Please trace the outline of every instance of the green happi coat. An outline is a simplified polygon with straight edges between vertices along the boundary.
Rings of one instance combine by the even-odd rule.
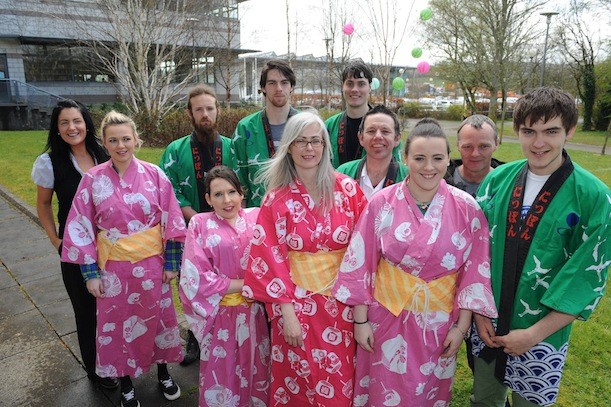
[[[349,176],[354,179],[358,182],[360,181],[361,174],[357,174],[358,169],[360,164],[362,160],[366,160],[364,158],[356,160],[353,160],[340,165],[337,169],[337,171],[344,174]],[[408,173],[408,169],[406,165],[399,161],[399,166],[395,183],[397,183],[405,179]]]
[[[574,315],[581,320],[587,320],[603,295],[609,265],[611,261],[611,234],[608,225],[611,214],[611,195],[608,187],[590,173],[573,162],[574,169],[555,195],[541,219],[533,237],[517,287],[510,324],[510,330],[529,328],[553,311]],[[544,406],[555,403],[567,351],[572,323],[545,339],[523,355],[516,357],[508,356],[504,379],[505,384],[531,402]],[[491,282],[497,308],[500,307],[509,199],[519,172],[527,164],[525,159],[498,167],[485,178],[478,191],[477,198],[489,222],[491,233]],[[476,357],[484,346],[476,332],[472,336],[473,352]]]
[[[187,135],[170,143],[163,153],[160,162],[160,166],[171,181],[175,194],[179,202],[180,207],[190,206],[197,212],[201,212],[200,204],[192,152],[191,147],[191,140],[194,135]],[[233,168],[232,157],[230,151],[230,147],[231,139],[220,135],[222,144],[222,164]]]
[[[337,168],[344,163],[340,162],[338,139],[340,124],[344,117],[345,112],[341,112],[337,114],[328,118],[325,122],[329,135],[332,148],[331,150],[332,154],[332,164],[334,168]],[[393,156],[401,163],[401,152],[402,142],[398,146],[393,149]],[[366,154],[366,152],[363,148],[363,158]]]

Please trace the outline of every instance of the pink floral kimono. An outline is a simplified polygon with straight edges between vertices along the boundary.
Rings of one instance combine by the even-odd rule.
[[[487,222],[475,200],[468,194],[441,181],[440,187],[424,216],[407,190],[408,180],[384,189],[374,196],[357,224],[333,291],[337,299],[350,305],[368,304],[368,320],[374,329],[374,354],[369,353],[358,347],[355,381],[354,406],[446,406],[450,403],[453,378],[456,366],[456,357],[441,358],[443,343],[450,328],[458,319],[459,309],[467,309],[491,317],[497,315],[490,286],[489,247],[489,235]]]
[[[199,406],[266,407],[268,398],[270,342],[264,306],[257,302],[247,302],[240,293],[226,294],[231,279],[243,279],[248,258],[247,248],[253,233],[253,228],[259,211],[258,207],[240,210],[234,227],[214,212],[197,214],[189,222],[180,281],[180,294],[186,319],[200,344],[200,368],[199,385],[200,393]]]
[[[162,242],[159,247],[164,247],[167,240],[183,241],[185,234],[185,223],[170,183],[165,174],[156,166],[133,158],[123,177],[119,178],[110,161],[93,168],[84,175],[75,196],[67,221],[63,244],[62,261],[81,264],[100,263],[100,275],[105,289],[104,297],[97,298],[97,350],[96,373],[103,377],[138,376],[148,371],[151,364],[182,361],[181,342],[169,284],[162,284],[164,260],[163,252],[134,262],[128,260],[108,259],[102,268],[98,256],[98,241],[102,238],[114,243],[121,239],[159,227]]]

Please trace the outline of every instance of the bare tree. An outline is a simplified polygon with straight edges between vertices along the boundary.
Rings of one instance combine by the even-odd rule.
[[[97,60],[114,79],[118,90],[131,114],[147,125],[156,127],[164,116],[174,107],[185,86],[192,81],[193,73],[192,66],[194,62],[192,58],[195,47],[207,44],[207,39],[193,33],[200,30],[199,19],[193,18],[194,15],[202,15],[200,8],[194,9],[193,3],[187,0],[182,1],[150,0],[99,0],[76,10],[66,7],[65,12],[57,17],[65,20],[66,30],[77,30],[79,35],[67,34],[81,39],[93,52]],[[204,34],[209,31],[201,30]]]
[[[570,68],[577,85],[577,91],[583,103],[583,121],[582,130],[587,131],[593,130],[593,114],[596,98],[596,86],[595,63],[599,44],[597,32],[584,20],[583,13],[588,11],[590,5],[588,2],[572,0],[565,18],[565,24],[560,25],[558,32],[562,46],[565,60]]]
[[[413,27],[409,24],[413,7],[416,2],[410,2],[406,14],[402,13],[403,7],[401,6],[402,2],[395,0],[368,0],[362,7],[371,30],[368,34],[372,36],[375,48],[373,51],[381,65],[380,70],[380,79],[383,98],[383,103],[386,103],[388,85],[390,82],[390,72],[398,51],[406,36],[410,32],[409,27]]]

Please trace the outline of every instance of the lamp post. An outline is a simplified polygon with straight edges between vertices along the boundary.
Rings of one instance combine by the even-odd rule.
[[[330,91],[331,93],[331,68],[332,70],[331,63],[331,57],[329,45],[332,40],[332,38],[324,38],[326,50],[327,63],[328,67],[327,76],[326,74],[327,81],[326,98],[327,110],[330,110],[331,100]]]
[[[540,86],[544,86],[544,80],[546,60],[547,46],[548,41],[549,29],[551,21],[551,17],[558,14],[558,12],[543,12],[539,14],[542,15],[546,17],[546,25],[547,23],[546,31],[543,56],[541,69]]]
[[[195,26],[199,19],[194,17],[190,17],[185,20],[190,24],[191,28],[192,40],[192,50],[191,67],[193,72],[194,72],[193,76],[196,82],[199,80],[198,75],[198,69],[199,65],[196,60],[195,49]]]

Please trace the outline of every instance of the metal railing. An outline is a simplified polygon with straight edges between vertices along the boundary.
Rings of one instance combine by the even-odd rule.
[[[66,99],[62,97],[49,92],[27,83],[13,79],[0,79],[0,106],[22,106],[31,109],[36,109],[50,111],[56,105],[58,101]]]

